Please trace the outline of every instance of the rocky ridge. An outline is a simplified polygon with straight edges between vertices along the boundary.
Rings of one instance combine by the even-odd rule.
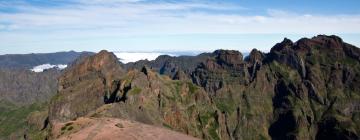
[[[296,42],[287,39],[275,45],[268,54],[254,49],[245,59],[239,51],[218,50],[208,55],[194,57],[198,61],[192,61],[189,67],[184,66],[180,58],[165,59],[161,62],[147,62],[142,66],[122,68],[113,54],[105,51],[83,59],[68,69],[60,78],[58,95],[52,99],[49,111],[49,130],[58,124],[68,122],[84,116],[98,118],[106,117],[127,119],[158,126],[164,127],[203,139],[359,139],[360,115],[360,80],[356,77],[360,77],[360,49],[344,42],[338,36],[330,36],[320,35],[310,39],[304,38]],[[50,134],[49,138],[57,138]],[[161,72],[163,68],[167,70]]]

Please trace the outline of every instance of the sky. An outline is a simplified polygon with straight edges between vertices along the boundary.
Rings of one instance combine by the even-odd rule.
[[[123,52],[184,51],[204,51],[208,52],[218,49],[233,49],[248,53],[251,49],[256,48],[265,52],[270,50],[275,43],[280,42],[286,37],[295,41],[303,37],[310,38],[318,34],[337,35],[343,38],[343,40],[356,46],[360,46],[360,0],[354,0],[255,0],[157,0],[33,0],[0,0],[0,54],[41,53],[73,50],[78,51],[91,51],[95,52],[105,49],[111,51]]]

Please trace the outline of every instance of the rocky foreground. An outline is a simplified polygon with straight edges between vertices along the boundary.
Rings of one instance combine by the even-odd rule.
[[[31,139],[39,135],[49,139],[86,138],[91,133],[93,138],[99,138],[104,135],[110,135],[112,139],[131,138],[133,133],[142,135],[141,131],[130,133],[125,133],[110,129],[110,133],[106,131],[108,127],[114,128],[119,120],[132,121],[169,129],[202,139],[346,139],[359,140],[360,131],[360,49],[344,42],[339,37],[320,35],[310,39],[304,38],[296,42],[286,39],[282,42],[275,45],[269,53],[263,53],[254,49],[245,60],[239,51],[219,50],[209,54],[203,54],[193,57],[178,57],[162,56],[153,61],[141,61],[129,64],[120,64],[115,55],[106,51],[81,59],[65,70],[59,79],[58,93],[52,98],[48,111],[38,112],[44,117],[38,117],[37,121],[29,121],[29,125],[39,129],[30,131],[25,137]],[[85,119],[81,117],[87,117],[94,126],[75,128],[79,131],[72,131],[75,127],[66,126],[71,120],[75,123]],[[158,135],[170,135],[174,133],[162,129],[161,133],[153,132]],[[97,133],[92,133],[89,129],[103,124],[105,126],[97,129]],[[189,137],[184,135],[180,139]],[[156,139],[161,137],[149,137]]]

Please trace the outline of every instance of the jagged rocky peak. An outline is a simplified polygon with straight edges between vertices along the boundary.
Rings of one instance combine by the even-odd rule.
[[[209,57],[206,61],[201,63],[193,72],[191,75],[191,77],[194,83],[204,88],[207,92],[211,93],[215,93],[222,88],[227,85],[232,84],[236,84],[243,85],[248,83],[250,77],[247,68],[247,63],[243,60],[243,56],[239,51],[231,50],[216,50],[213,57]]]
[[[292,48],[290,47],[293,46],[294,42],[287,38],[284,38],[282,42],[276,44],[271,50],[271,52],[283,50],[288,48]]]
[[[217,58],[219,63],[221,64],[226,63],[224,64],[231,65],[241,63],[243,60],[243,56],[239,51],[233,50],[217,50],[213,53],[216,55],[216,59]]]
[[[112,76],[118,77],[116,75],[119,73],[124,73],[124,71],[119,64],[118,59],[114,54],[105,50],[103,50],[98,53],[94,55],[88,56],[86,56],[80,60],[79,60],[68,69],[66,70],[64,75],[62,75],[59,79],[60,85],[71,81],[80,79],[80,77],[84,77],[89,74],[95,72],[99,72],[106,78],[112,79]]]
[[[265,58],[265,54],[256,49],[253,49],[249,55],[250,56],[246,57],[245,61],[248,62],[249,71],[251,78],[250,80],[253,81],[256,76],[257,71],[259,70],[262,64],[263,59]]]
[[[234,69],[232,68],[239,70],[245,67],[246,64],[244,60],[243,61],[243,56],[239,51],[233,50],[217,50],[215,51],[200,63],[195,69],[204,68],[211,71],[216,71],[224,69]]]
[[[299,40],[295,47],[299,48],[301,47],[305,47],[309,48],[310,52],[314,52],[314,50],[320,50],[321,48],[323,55],[325,50],[327,52],[332,58],[341,59],[345,59],[347,55],[348,56],[354,59],[360,60],[360,52],[358,48],[350,44],[343,42],[343,41],[340,37],[333,35],[329,36],[323,35],[319,35],[310,39],[303,39]]]
[[[295,50],[299,52],[309,52],[313,49],[319,49],[319,47],[324,49],[341,50],[344,46],[348,45],[347,44],[343,42],[343,41],[340,37],[333,35],[329,36],[325,35],[319,35],[308,39],[310,38],[303,38],[299,40],[294,43],[289,39],[285,38],[284,39],[281,43],[277,43],[271,50],[271,52],[276,52],[274,51],[282,52],[291,50]]]
[[[316,62],[324,63],[330,64],[334,63],[338,61],[344,61],[349,56],[354,59],[360,60],[360,54],[359,49],[353,46],[342,41],[342,39],[334,35],[329,36],[323,35],[319,35],[310,39],[308,38],[303,38],[293,43],[290,40],[286,39],[280,43],[276,44],[271,50],[267,58],[269,61],[275,60],[279,62],[290,66],[295,69],[302,69],[303,76],[305,76],[305,63],[308,62],[312,64]]]
[[[253,49],[250,53],[248,57],[246,57],[246,61],[247,61],[253,64],[253,63],[258,62],[260,62],[264,59],[265,55],[265,54],[260,51],[256,49]]]
[[[77,117],[82,116],[106,103],[114,101],[112,97],[116,96],[119,89],[120,83],[120,78],[124,75],[125,71],[121,67],[116,56],[112,53],[107,51],[101,51],[94,55],[83,58],[74,64],[68,69],[65,72],[59,79],[59,85],[58,94],[53,98],[51,107],[49,113],[51,120],[57,121],[55,120],[65,121],[77,118]]]
[[[97,71],[103,71],[112,70],[116,69],[119,70],[121,69],[119,63],[118,58],[111,52],[105,51],[107,50],[102,50],[97,54],[93,56],[86,62],[84,63],[89,67],[87,68],[93,69]]]
[[[312,38],[312,40],[320,42],[327,47],[330,47],[339,48],[343,47],[344,43],[342,39],[339,37],[335,35],[328,36],[324,35],[319,35],[317,36]]]

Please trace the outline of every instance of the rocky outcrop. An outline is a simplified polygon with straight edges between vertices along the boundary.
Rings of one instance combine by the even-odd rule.
[[[253,81],[256,76],[257,72],[260,68],[262,66],[262,62],[265,56],[264,54],[256,49],[253,49],[250,53],[248,57],[246,59],[247,63],[248,61],[249,67],[249,71],[250,77],[251,75],[250,81]]]
[[[194,83],[205,88],[205,90],[211,93],[216,93],[216,91],[222,88],[226,85],[245,85],[249,83],[249,74],[247,69],[247,65],[245,61],[243,61],[243,57],[241,53],[237,51],[218,50],[214,52],[214,57],[207,58],[206,62],[201,63],[194,71],[191,76]]]
[[[72,66],[65,71],[63,75],[59,79],[59,83],[58,94],[54,98],[51,103],[49,114],[50,120],[57,121],[64,121],[71,120],[84,115],[110,101],[105,100],[112,95],[117,94],[118,90],[118,85],[120,77],[122,76],[124,72],[120,66],[117,59],[115,55],[106,51],[102,51],[98,53],[98,54],[84,58],[80,61],[76,62],[77,64]]]

